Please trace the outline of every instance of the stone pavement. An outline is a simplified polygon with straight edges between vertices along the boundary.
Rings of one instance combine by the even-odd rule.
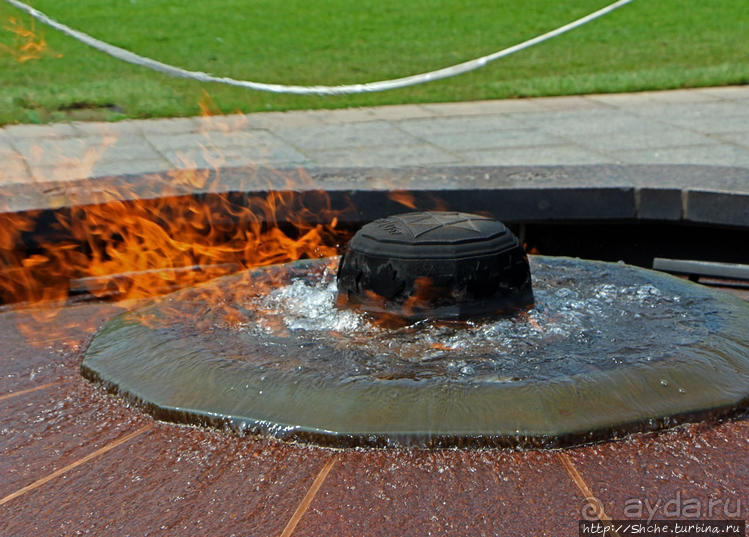
[[[18,125],[0,128],[0,184],[59,181],[190,168],[250,166],[255,165],[277,168],[447,166],[576,165],[599,164],[682,164],[715,165],[749,168],[749,86],[670,91],[379,107],[337,110],[281,112],[192,118],[126,121],[115,123],[73,123],[44,126]]]

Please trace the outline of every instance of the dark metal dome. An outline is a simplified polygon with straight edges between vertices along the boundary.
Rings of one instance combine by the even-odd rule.
[[[414,212],[376,220],[364,226],[352,239],[341,261],[338,275],[339,305],[352,305],[374,313],[388,313],[411,320],[427,318],[446,319],[459,319],[488,314],[507,313],[533,306],[533,295],[527,258],[517,238],[501,222],[484,216],[455,212]]]

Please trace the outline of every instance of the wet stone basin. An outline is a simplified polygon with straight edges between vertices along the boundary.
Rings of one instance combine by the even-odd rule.
[[[732,414],[745,407],[749,390],[749,307],[739,299],[663,274],[625,265],[538,256],[531,261],[536,301],[534,308],[515,316],[494,316],[462,322],[421,321],[396,328],[380,326],[373,317],[351,310],[334,308],[336,258],[268,267],[216,280],[211,285],[185,290],[111,321],[94,337],[83,362],[82,373],[164,420],[229,428],[241,434],[268,434],[279,438],[341,447],[354,446],[531,446],[556,447],[615,437],[629,432],[653,430],[686,421]]]

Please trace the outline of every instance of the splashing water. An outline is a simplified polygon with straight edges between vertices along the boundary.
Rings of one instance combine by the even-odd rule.
[[[285,439],[339,446],[560,446],[615,437],[634,430],[656,430],[689,419],[726,415],[746,406],[749,383],[749,347],[744,339],[749,327],[749,307],[739,299],[686,281],[636,267],[563,258],[532,257],[536,305],[520,315],[455,322],[424,321],[390,329],[356,310],[336,310],[335,259],[308,260],[262,268],[214,280],[209,287],[189,288],[111,320],[91,342],[81,367],[82,374],[135,402],[160,419],[229,428],[242,434],[259,433]]]
[[[464,322],[422,321],[394,329],[383,328],[367,314],[335,307],[337,289],[333,271],[329,268],[293,278],[288,284],[252,298],[246,306],[257,313],[253,322],[242,324],[241,331],[254,338],[280,337],[306,349],[308,356],[298,367],[355,379],[363,375],[379,378],[427,378],[439,376],[456,380],[517,381],[529,378],[547,378],[612,368],[619,364],[648,362],[662,358],[666,348],[671,355],[677,347],[694,345],[708,333],[710,312],[699,306],[705,299],[699,295],[684,298],[666,283],[658,287],[634,270],[625,281],[619,270],[614,274],[603,264],[580,263],[574,260],[556,261],[552,264],[536,258],[531,260],[536,303],[532,309],[514,316],[473,320]],[[325,355],[336,356],[335,365]]]

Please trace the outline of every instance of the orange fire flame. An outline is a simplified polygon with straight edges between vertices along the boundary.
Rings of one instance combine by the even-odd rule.
[[[45,39],[43,34],[36,34],[34,19],[31,18],[30,27],[26,27],[22,21],[14,17],[10,17],[3,28],[14,35],[14,41],[12,45],[8,46],[0,43],[0,51],[4,51],[12,55],[17,62],[24,63],[28,61],[41,59],[46,53],[60,59],[63,55],[51,52]]]
[[[185,168],[162,175],[150,175],[148,191],[131,186],[104,187],[101,181],[76,181],[63,205],[73,205],[69,210],[10,212],[8,207],[0,207],[0,303],[27,306],[38,324],[27,323],[18,329],[29,336],[47,332],[59,309],[55,305],[81,293],[98,297],[125,300],[158,296],[182,287],[194,286],[218,276],[254,267],[288,262],[300,259],[334,256],[348,237],[348,231],[339,229],[339,218],[352,207],[334,210],[326,193],[314,190],[312,179],[300,173],[293,180],[277,172],[273,185],[258,185],[255,177],[247,177],[248,190],[269,192],[263,195],[224,194],[220,169],[224,161],[207,134],[201,150],[213,169],[199,169],[185,157]],[[78,170],[93,170],[96,160],[114,140],[105,137],[100,147],[89,150],[77,160]],[[238,310],[222,297],[212,296],[209,288],[197,289],[209,300],[221,302],[228,322],[242,321]],[[222,131],[222,122],[237,121],[237,118],[210,117],[210,129]],[[86,192],[86,201],[76,205],[74,192]],[[60,170],[71,166],[70,156],[60,157]],[[235,129],[237,125],[226,125],[225,133]],[[191,195],[197,189],[208,194]],[[53,171],[49,179],[58,179]]]
[[[344,235],[337,228],[337,214],[327,205],[315,207],[316,214],[302,204],[295,192],[272,192],[265,197],[249,198],[243,206],[226,194],[218,194],[199,200],[189,196],[109,202],[72,208],[68,211],[57,211],[45,234],[49,236],[41,241],[30,255],[23,247],[27,236],[40,228],[41,211],[22,214],[0,214],[0,297],[5,302],[35,302],[66,299],[70,291],[87,291],[97,296],[113,294],[125,299],[157,295],[175,288],[187,286],[236,270],[308,258],[334,256]],[[285,219],[293,217],[282,230],[278,217]],[[54,235],[67,237],[64,242],[55,241]],[[327,220],[327,224],[311,223]]]
[[[218,107],[213,99],[207,91],[202,90],[201,98],[199,99],[198,104],[200,108],[202,117],[215,116],[220,115],[220,111]]]
[[[407,298],[403,305],[403,310],[406,315],[410,316],[417,310],[429,307],[435,297],[440,296],[442,291],[440,288],[434,286],[432,278],[426,277],[417,277],[414,283],[414,290],[413,294]]]
[[[403,190],[393,190],[386,196],[391,200],[410,209],[428,211],[446,211],[450,210],[449,204],[444,200],[439,197],[432,195],[424,196],[424,200],[417,200],[413,193]],[[392,185],[392,188],[397,188],[397,185]]]
[[[208,132],[233,132],[248,120],[242,115],[224,117],[216,114],[219,109],[207,93],[199,100],[208,126],[201,149],[211,169],[201,169],[185,155],[182,168],[162,175],[152,175],[147,193],[140,186],[103,187],[99,181],[76,181],[75,189],[86,192],[86,203],[70,204],[71,194],[64,204],[73,206],[67,210],[13,213],[0,206],[0,302],[38,306],[32,310],[40,325],[20,327],[25,333],[48,331],[57,312],[51,303],[67,301],[71,294],[89,294],[96,297],[129,300],[162,295],[178,288],[191,287],[211,306],[221,308],[228,323],[242,322],[244,315],[236,305],[238,296],[228,296],[202,284],[218,276],[260,266],[337,255],[349,232],[339,227],[339,219],[354,207],[334,210],[325,192],[315,192],[312,178],[285,178],[285,185],[252,185],[251,191],[266,190],[266,195],[247,196],[223,194],[221,169],[225,161],[211,141]],[[97,160],[116,140],[105,135],[99,147],[89,149],[77,159],[60,155],[60,170],[75,165],[92,175]],[[409,192],[395,190],[388,198],[411,209],[447,210],[446,202],[435,197],[416,198]],[[407,316],[426,305],[438,290],[427,277],[417,281],[415,292],[402,307]],[[383,313],[382,323],[403,324],[402,318]],[[44,181],[61,179],[54,172]],[[196,197],[189,192],[209,192]]]
[[[407,207],[411,209],[417,209],[416,201],[412,193],[405,191],[393,191],[388,194],[389,199]]]
[[[430,277],[417,277],[414,282],[413,292],[403,302],[400,306],[396,307],[394,303],[388,303],[388,299],[369,289],[364,290],[367,300],[367,308],[364,310],[368,312],[369,321],[375,325],[385,329],[395,329],[404,327],[409,324],[409,318],[421,310],[432,309],[434,299],[442,295],[445,290],[435,285]],[[346,296],[338,295],[338,306],[343,307],[349,305]],[[353,307],[359,309],[359,305],[353,303]],[[453,321],[444,321],[450,323]]]

